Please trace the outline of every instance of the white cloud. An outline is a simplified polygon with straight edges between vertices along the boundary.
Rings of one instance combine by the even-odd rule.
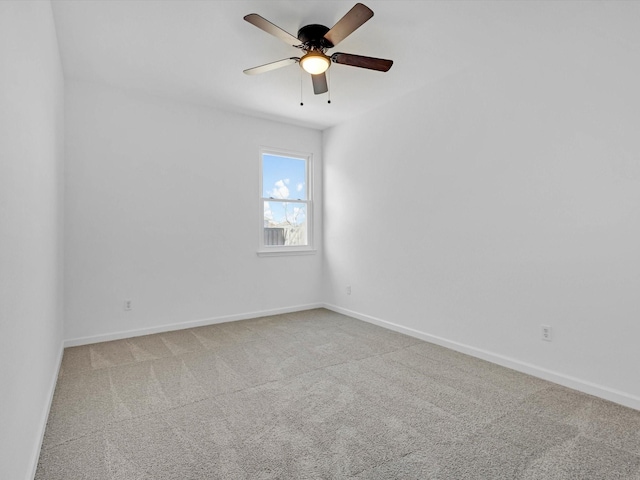
[[[278,180],[275,184],[275,188],[270,192],[270,196],[274,198],[283,199],[289,198],[289,193],[290,195],[289,188],[285,185],[289,183],[289,179],[285,179],[283,180]]]
[[[264,219],[267,220],[273,220],[273,213],[270,207],[270,206],[269,202],[264,202]]]
[[[306,217],[306,207],[293,207],[293,211],[285,212],[286,218],[287,221],[292,224],[299,225],[305,221]]]
[[[304,187],[304,183],[298,183],[296,187],[297,192],[303,191],[302,190]]]

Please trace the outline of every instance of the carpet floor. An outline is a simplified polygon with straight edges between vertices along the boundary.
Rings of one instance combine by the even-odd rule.
[[[640,412],[345,316],[319,309],[69,348],[65,349],[35,479],[50,480],[335,479],[627,479],[640,480]]]

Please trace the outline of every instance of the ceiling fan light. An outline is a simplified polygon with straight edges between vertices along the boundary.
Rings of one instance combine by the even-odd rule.
[[[310,51],[301,58],[300,62],[300,66],[307,72],[313,75],[321,74],[325,72],[330,66],[331,62],[330,58],[325,55],[321,52],[317,51]]]

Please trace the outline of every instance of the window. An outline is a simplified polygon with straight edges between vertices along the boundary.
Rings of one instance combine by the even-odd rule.
[[[261,182],[260,205],[261,220],[260,225],[260,254],[303,253],[313,252],[312,245],[312,201],[311,154],[296,154],[273,150],[261,149]]]

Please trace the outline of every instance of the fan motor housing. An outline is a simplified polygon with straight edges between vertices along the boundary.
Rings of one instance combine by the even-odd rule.
[[[299,29],[297,37],[303,44],[311,49],[316,49],[321,50],[331,48],[335,46],[328,40],[324,36],[330,29],[324,25],[314,24],[306,25]]]

